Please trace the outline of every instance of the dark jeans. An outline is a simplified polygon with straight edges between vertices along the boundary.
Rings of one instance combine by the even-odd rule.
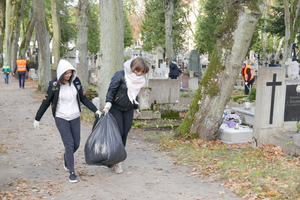
[[[25,74],[20,74],[18,75],[19,79],[19,84],[20,88],[23,87],[24,89],[25,79]]]
[[[5,83],[7,83],[8,85],[9,81],[9,74],[4,74]]]
[[[170,79],[177,79],[177,76],[172,76],[174,75],[168,77],[172,78]]]
[[[126,142],[128,134],[131,128],[133,119],[133,111],[134,111],[133,107],[131,108],[127,111],[121,111],[117,109],[112,106],[110,110],[109,111],[114,117],[116,120],[118,124],[120,132],[122,139],[122,141],[124,145],[124,147],[126,146]]]
[[[247,85],[245,83],[245,95],[249,95],[249,93],[251,89],[254,82],[254,79],[250,80],[252,81],[249,81]],[[250,89],[250,90],[249,91],[249,89]]]
[[[79,148],[80,142],[80,117],[70,121],[68,121],[64,119],[56,117],[55,120],[56,125],[60,133],[65,149],[65,157],[69,172],[74,172],[74,154],[77,150]]]

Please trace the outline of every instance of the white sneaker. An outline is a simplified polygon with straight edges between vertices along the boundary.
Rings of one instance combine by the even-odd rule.
[[[122,170],[121,162],[114,165],[114,167],[115,173],[119,174],[123,173],[123,168]]]

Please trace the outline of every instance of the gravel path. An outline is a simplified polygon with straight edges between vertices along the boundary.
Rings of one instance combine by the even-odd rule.
[[[36,93],[37,82],[26,80],[25,89],[19,89],[17,80],[10,76],[10,85],[4,84],[4,74],[0,73],[0,171],[0,199],[84,199],[107,200],[141,200],[145,199],[162,200],[198,200],[207,199],[220,200],[243,199],[228,191],[217,182],[188,176],[191,171],[187,166],[177,166],[173,164],[173,160],[164,152],[155,152],[155,144],[143,141],[143,131],[131,130],[126,148],[128,156],[124,164],[124,174],[116,174],[110,169],[85,164],[84,157],[84,145],[93,125],[86,122],[81,122],[81,145],[75,156],[75,166],[79,181],[78,183],[69,183],[68,179],[69,173],[65,171],[62,164],[64,148],[58,131],[49,108],[41,120],[39,130],[34,130],[32,125],[35,115],[44,95]]]

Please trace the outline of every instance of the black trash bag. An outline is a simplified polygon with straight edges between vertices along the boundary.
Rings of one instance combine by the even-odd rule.
[[[85,160],[87,164],[92,165],[104,165],[110,167],[114,166],[113,165],[123,161],[126,159],[127,155],[125,148],[123,144],[118,125],[116,121],[113,116],[109,112],[105,115],[101,115],[100,118],[96,117],[93,127],[92,132],[89,136],[86,142],[84,151],[85,153]]]

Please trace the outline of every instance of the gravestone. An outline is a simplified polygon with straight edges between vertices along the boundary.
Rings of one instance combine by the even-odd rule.
[[[161,74],[157,77],[154,78],[164,79],[168,79],[169,75],[169,71],[171,70],[167,67],[166,68],[166,64],[165,62],[161,64],[159,68],[156,68],[155,73],[157,74]]]
[[[192,77],[194,78],[189,78],[188,83],[190,89],[193,90],[198,90],[199,85],[198,84],[198,78],[196,77]]]
[[[36,70],[32,68],[29,70],[29,77],[27,78],[34,80],[38,80],[38,75],[36,74]]]
[[[253,126],[254,126],[255,107],[253,106],[248,109],[247,109],[244,107],[233,107],[232,110],[236,112],[235,113],[239,115],[243,121],[243,123]]]
[[[241,125],[240,124],[239,129],[230,128],[229,129],[227,125],[223,123],[220,127],[219,130],[218,136],[217,138],[223,142],[228,144],[239,143],[243,143],[250,142],[252,141],[253,131],[251,127]]]
[[[260,146],[265,143],[272,143],[276,145],[280,145],[285,153],[290,153],[296,149],[300,151],[300,147],[286,145],[288,138],[285,142],[282,135],[288,132],[295,132],[297,129],[296,124],[300,117],[298,114],[300,111],[300,81],[298,80],[285,79],[285,69],[280,67],[272,67],[270,68],[260,68],[259,71],[260,76],[258,78],[257,84],[255,112],[254,123],[253,146]]]
[[[249,61],[250,63],[254,63],[255,61],[255,52],[252,50],[250,50],[249,57]]]
[[[200,57],[197,50],[192,50],[189,56],[188,63],[188,69],[189,71],[193,71],[194,72],[194,76],[200,76],[201,71],[200,64]]]
[[[138,96],[139,108],[141,110],[147,110],[151,109],[151,101],[150,103],[151,97],[151,88],[142,87],[140,91],[139,92]]]
[[[288,78],[293,79],[291,80],[298,79],[299,79],[299,63],[296,61],[292,61],[292,58],[288,58],[287,62],[284,63],[287,65],[287,72]]]
[[[188,88],[189,86],[188,81],[189,77],[186,75],[182,75],[177,78],[180,80],[181,84],[181,88]]]
[[[300,120],[300,85],[287,85],[286,88],[285,102],[284,121],[296,121]]]
[[[163,55],[164,51],[162,46],[158,45],[160,46],[157,46],[155,50],[156,56],[156,63],[155,61],[156,65],[156,69],[161,67],[161,65],[163,62]]]
[[[154,104],[154,100],[156,100],[157,104],[170,103],[177,102],[179,101],[180,93],[180,80],[176,79],[149,79],[149,87],[151,87],[151,98],[150,102]]]
[[[285,92],[284,84],[285,78],[285,69],[280,67],[271,67],[267,68],[259,68],[259,74],[257,82],[256,97],[255,111],[256,111],[254,118],[254,123],[253,146],[260,146],[265,143],[269,143],[269,139],[272,134],[274,134],[274,130],[281,128],[283,125],[284,110]]]

